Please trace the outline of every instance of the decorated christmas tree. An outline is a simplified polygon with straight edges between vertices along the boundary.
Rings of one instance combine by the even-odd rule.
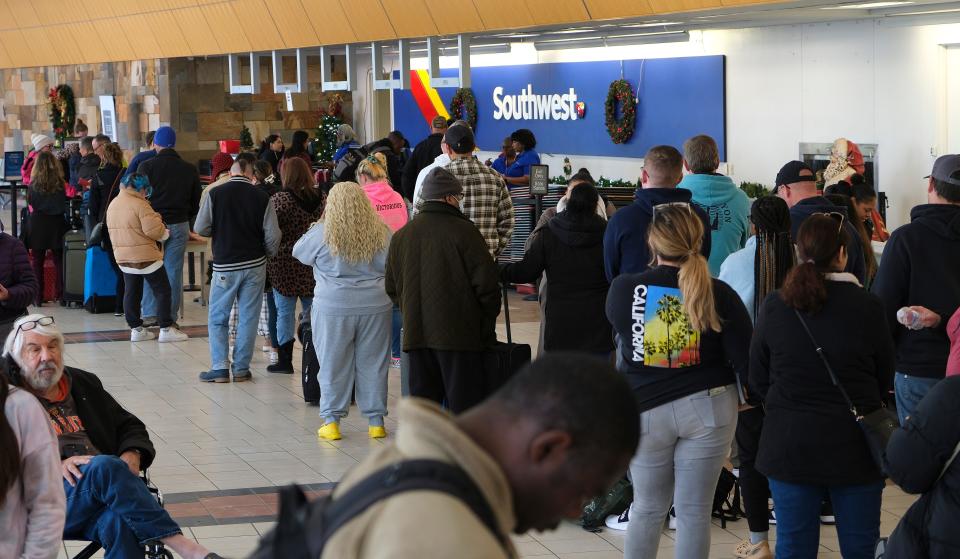
[[[240,146],[241,150],[246,151],[254,149],[254,142],[249,128],[244,124],[240,133]]]
[[[318,161],[325,162],[332,161],[334,154],[338,148],[336,140],[336,133],[339,126],[344,123],[342,116],[342,105],[343,99],[340,94],[333,94],[329,100],[327,109],[321,112],[319,124],[316,131],[316,145],[315,152]]]

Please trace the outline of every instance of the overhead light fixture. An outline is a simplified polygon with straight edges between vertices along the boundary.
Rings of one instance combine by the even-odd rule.
[[[682,22],[670,21],[665,21],[663,22],[650,22],[631,24],[621,25],[618,27],[625,28],[646,28],[661,27],[682,25]]]
[[[609,46],[629,46],[645,44],[653,44],[679,42],[689,42],[689,33],[684,31],[666,32],[610,35],[598,37],[589,37],[562,39],[546,39],[534,42],[535,49],[539,51],[561,50],[585,48],[595,48]]]
[[[871,9],[894,7],[914,4],[914,1],[898,1],[882,1],[852,4],[845,4],[836,6],[822,7],[819,9],[826,10],[848,10]]]
[[[551,31],[550,34],[564,35],[565,34],[577,34],[593,32],[595,31],[595,29],[587,28],[581,28],[577,29],[567,29],[556,31]]]

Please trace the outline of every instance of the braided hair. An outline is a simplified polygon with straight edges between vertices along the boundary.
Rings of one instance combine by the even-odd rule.
[[[766,196],[755,201],[752,206],[751,218],[756,230],[756,244],[754,278],[755,283],[753,307],[755,316],[759,314],[759,309],[768,294],[780,288],[788,273],[795,263],[795,251],[790,237],[791,225],[789,209],[785,201],[775,196]]]

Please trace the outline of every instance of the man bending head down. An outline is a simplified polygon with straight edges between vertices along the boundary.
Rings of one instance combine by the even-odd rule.
[[[144,557],[143,547],[149,542],[159,540],[186,559],[219,557],[183,535],[179,527],[162,508],[138,476],[154,460],[155,452],[144,424],[117,403],[94,374],[64,365],[63,350],[64,338],[51,317],[32,313],[17,320],[3,347],[3,368],[11,383],[34,394],[47,411],[59,443],[67,506],[64,539],[95,541],[103,545],[106,559]]]

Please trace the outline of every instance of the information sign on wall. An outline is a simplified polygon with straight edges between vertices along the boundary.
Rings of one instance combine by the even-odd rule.
[[[3,179],[10,182],[17,181],[17,182],[22,181],[21,170],[24,160],[24,153],[21,151],[8,151],[4,153],[3,166]]]
[[[537,195],[544,196],[548,194],[549,176],[549,165],[531,165],[530,170],[530,191],[532,195]]]

